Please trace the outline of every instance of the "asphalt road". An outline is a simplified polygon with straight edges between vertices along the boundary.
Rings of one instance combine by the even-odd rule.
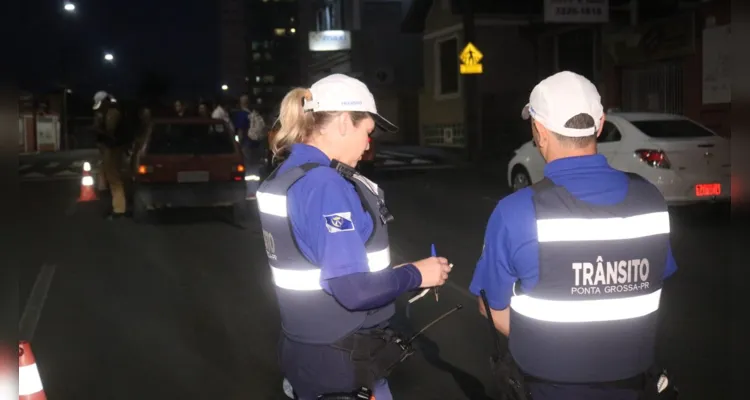
[[[129,220],[109,222],[100,218],[103,203],[75,203],[79,188],[75,180],[23,182],[21,186],[23,257],[20,298],[25,299],[43,263],[55,263],[58,267],[32,343],[48,399],[283,399],[276,355],[279,321],[258,224],[242,230],[228,223],[229,213],[218,210],[186,210],[163,214],[156,224],[138,225]],[[499,198],[504,195],[501,178],[455,169],[423,171],[392,171],[375,179],[384,187],[389,205],[396,218],[391,228],[394,263],[428,257],[431,243],[455,264],[449,285],[442,289],[438,304],[431,295],[413,305],[406,319],[402,300],[396,325],[413,331],[459,302],[466,307],[430,330],[419,343],[421,352],[395,372],[390,383],[397,399],[491,399],[494,394],[487,361],[490,344],[486,323],[478,314],[475,299],[466,291],[480,250],[486,221]],[[728,293],[729,237],[729,212],[696,209],[674,213],[672,244],[680,269],[663,292],[664,326],[660,335],[660,354],[679,384],[684,399],[728,399],[730,309]]]

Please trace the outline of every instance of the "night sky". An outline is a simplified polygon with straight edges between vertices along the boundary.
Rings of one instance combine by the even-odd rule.
[[[58,83],[64,81],[66,65],[73,92],[93,94],[96,90],[107,87],[121,96],[129,96],[135,93],[142,75],[148,72],[167,75],[171,78],[172,95],[195,97],[217,93],[219,62],[217,2],[213,0],[74,0],[77,8],[73,15],[63,11],[64,0],[28,0],[22,4],[22,21],[26,22],[22,30],[33,46],[25,47],[22,52],[24,56],[21,82],[23,89],[40,92],[53,90]],[[109,65],[102,60],[105,52],[114,53],[115,65]]]

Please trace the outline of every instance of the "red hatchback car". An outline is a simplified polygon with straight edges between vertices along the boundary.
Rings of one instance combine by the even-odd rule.
[[[181,118],[177,119],[155,119],[144,145],[137,154],[139,158],[134,176],[133,207],[134,218],[138,221],[146,219],[150,210],[170,207],[196,207],[233,206],[235,220],[243,220],[247,218],[250,209],[247,197],[244,162],[240,147],[224,122],[219,120],[192,118]]]

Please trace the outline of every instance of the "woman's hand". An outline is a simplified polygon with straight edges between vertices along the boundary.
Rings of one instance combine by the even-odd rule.
[[[447,281],[451,269],[451,265],[445,257],[431,257],[411,263],[420,271],[422,279],[422,283],[420,287],[425,288],[441,286]]]

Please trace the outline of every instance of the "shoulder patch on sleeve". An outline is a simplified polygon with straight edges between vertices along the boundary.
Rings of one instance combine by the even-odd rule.
[[[343,232],[350,231],[354,231],[354,226],[351,215],[351,212],[341,212],[325,215],[323,216],[325,220],[327,230],[331,233]]]

